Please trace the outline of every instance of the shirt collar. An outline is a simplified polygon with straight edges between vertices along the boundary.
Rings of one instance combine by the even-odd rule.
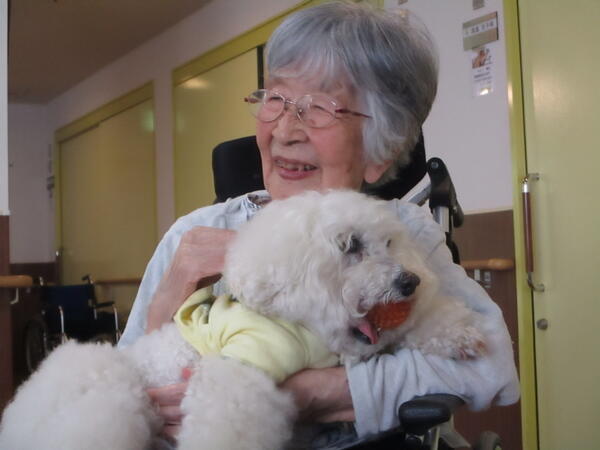
[[[257,191],[247,194],[244,200],[247,207],[251,210],[255,212],[260,209],[271,201],[271,198],[267,191]]]

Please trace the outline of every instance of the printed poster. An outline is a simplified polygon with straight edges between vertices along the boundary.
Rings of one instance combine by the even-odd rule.
[[[474,49],[471,61],[472,63],[472,73],[473,95],[476,96],[481,96],[489,94],[493,91],[493,55],[490,47],[482,46],[481,47]]]

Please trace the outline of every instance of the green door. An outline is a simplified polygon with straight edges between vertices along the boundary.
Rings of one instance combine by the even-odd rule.
[[[60,143],[59,150],[60,172],[60,240],[62,249],[61,264],[61,281],[66,284],[82,283],[81,277],[89,273],[94,280],[137,278],[141,276],[157,242],[156,221],[155,163],[152,100],[147,100],[109,117],[92,127]],[[110,300],[116,300],[120,312],[128,313],[137,289],[136,285],[117,287]]]
[[[249,112],[243,98],[258,87],[257,49],[253,49],[195,76],[174,87],[175,133],[174,169],[175,183],[175,208],[176,216],[180,216],[202,206],[210,205],[215,199],[212,169],[212,150],[218,144],[225,141],[255,134],[255,120]]]

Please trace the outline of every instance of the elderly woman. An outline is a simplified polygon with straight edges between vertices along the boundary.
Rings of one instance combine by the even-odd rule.
[[[306,190],[355,189],[393,177],[397,167],[407,162],[422,125],[429,112],[436,93],[437,77],[436,59],[427,33],[397,14],[352,3],[329,3],[292,14],[272,35],[266,47],[267,73],[266,89],[253,92],[246,99],[257,119],[257,137],[266,189],[197,210],[178,220],[164,236],[147,268],[120,345],[125,345],[168,322],[186,298],[201,285],[207,285],[219,279],[227,246],[239,225],[249,220],[269,200],[289,197]],[[476,282],[469,279],[461,268],[453,264],[441,229],[420,207],[404,202],[391,200],[390,205],[406,225],[427,256],[428,265],[439,274],[445,293],[463,298],[469,306],[485,315],[490,344],[488,356],[472,361],[452,361],[406,349],[374,358],[348,369],[343,367],[302,371],[285,381],[282,388],[292,390],[305,419],[319,423],[342,422],[351,423],[319,438],[311,447],[335,448],[343,443],[396,426],[398,405],[416,395],[441,392],[459,395],[473,408],[485,408],[493,401],[504,405],[518,400],[518,385],[509,336],[500,311]],[[181,416],[179,402],[186,382],[149,391],[166,420],[165,435],[176,435]],[[219,282],[215,288],[218,294],[223,288]]]

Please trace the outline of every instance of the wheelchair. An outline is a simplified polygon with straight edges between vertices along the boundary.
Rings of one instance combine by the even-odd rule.
[[[353,450],[376,450],[391,449],[414,450],[442,450],[472,447],[454,428],[452,414],[465,403],[456,396],[445,394],[435,394],[416,398],[401,405],[398,412],[399,426],[376,436],[371,439],[346,448]],[[458,248],[452,239],[453,229],[462,225],[464,218],[463,212],[457,200],[456,193],[447,168],[442,160],[436,157],[426,160],[423,134],[412,152],[411,162],[399,172],[396,178],[382,185],[363,188],[364,193],[386,200],[404,197],[428,174],[430,182],[426,187],[414,195],[409,201],[421,205],[428,204],[434,218],[444,229],[447,243],[455,263],[459,263],[460,259]],[[214,149],[212,155],[212,164],[216,197],[215,203],[223,202],[230,198],[264,188],[259,150],[254,135],[220,143]],[[501,439],[495,432],[483,431],[473,449],[478,450],[501,450]]]
[[[117,343],[120,337],[117,309],[112,301],[99,303],[96,298],[94,284],[90,276],[86,275],[81,280],[85,283],[72,285],[46,285],[41,278],[39,287],[41,304],[41,314],[29,320],[25,328],[24,338],[25,360],[27,372],[31,374],[45,357],[57,346],[71,339],[86,342],[92,341]],[[112,312],[100,311],[105,308],[111,308]]]

